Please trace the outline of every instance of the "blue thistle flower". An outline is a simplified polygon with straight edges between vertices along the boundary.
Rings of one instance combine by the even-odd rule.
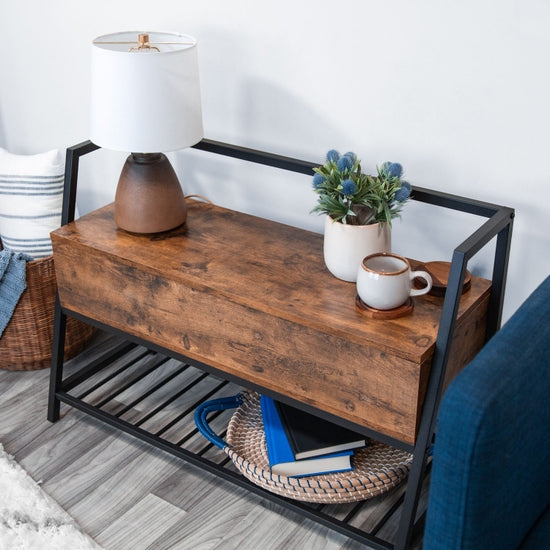
[[[340,153],[336,150],[333,149],[328,151],[326,156],[326,160],[330,162],[337,162],[340,157]]]
[[[350,157],[353,162],[355,162],[356,158],[357,158],[355,153],[350,151],[348,152],[347,152],[342,156]]]
[[[324,176],[318,173],[315,173],[313,177],[313,186],[316,191],[325,181],[326,181]]]
[[[403,170],[401,164],[397,163],[389,163],[389,166],[387,166],[386,171],[388,175],[390,178],[401,177]]]
[[[356,192],[357,188],[356,183],[352,180],[350,179],[346,179],[342,184],[342,194],[345,196],[350,196],[354,194]]]
[[[346,154],[340,157],[337,162],[337,167],[340,172],[343,172],[347,170],[351,170],[353,167],[354,162],[352,158]]]
[[[397,190],[397,191],[394,196],[395,201],[399,202],[403,202],[409,198],[412,189],[411,184],[405,181],[401,181],[401,188]]]

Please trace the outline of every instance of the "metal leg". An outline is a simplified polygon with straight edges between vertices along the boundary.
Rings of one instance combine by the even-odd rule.
[[[396,538],[395,550],[404,550],[408,548],[411,540],[420,493],[426,465],[428,451],[435,431],[435,426],[449,354],[450,344],[454,330],[463,283],[466,271],[467,258],[463,252],[455,250],[452,261],[447,290],[443,307],[433,360],[414,452],[414,456],[409,477],[399,528]]]
[[[396,541],[394,546],[394,550],[405,550],[409,547],[411,540],[419,498],[426,466],[427,452],[422,447],[420,441],[415,448],[412,465],[407,483],[407,488],[400,520],[399,529],[396,536]]]
[[[56,292],[56,297],[54,317],[54,331],[52,349],[52,359],[50,373],[50,383],[47,420],[54,422],[58,420],[60,416],[60,402],[56,395],[61,386],[63,374],[64,354],[67,316],[63,313],[61,308],[58,294]]]
[[[54,332],[53,336],[48,409],[47,417],[50,422],[58,421],[60,414],[60,401],[55,395],[61,387],[63,372],[66,325],[67,318],[61,309],[58,292],[56,298],[54,316]],[[87,154],[100,148],[89,140],[73,147],[69,147],[66,152],[63,200],[61,222],[62,226],[74,220],[76,201],[77,185],[80,156]]]
[[[492,280],[492,285],[489,309],[489,314],[487,326],[487,340],[500,329],[505,288],[508,263],[511,244],[512,229],[513,223],[513,215],[511,215],[509,224],[504,227],[498,234],[497,239],[493,269]]]

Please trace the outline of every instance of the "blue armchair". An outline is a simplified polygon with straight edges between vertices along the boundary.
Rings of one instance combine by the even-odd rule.
[[[474,359],[452,382],[443,397],[438,418],[427,516],[424,537],[424,550],[463,550],[550,549],[550,277],[548,277]]]

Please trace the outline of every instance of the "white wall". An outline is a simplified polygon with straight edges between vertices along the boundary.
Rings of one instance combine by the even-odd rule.
[[[369,171],[386,159],[403,163],[410,183],[514,207],[516,216],[504,316],[508,317],[550,272],[548,204],[550,200],[549,73],[550,36],[546,31],[550,17],[550,3],[545,0],[385,0],[293,1],[205,0],[97,0],[93,2],[22,0],[3,3],[0,18],[0,146],[19,153],[33,153],[55,147],[65,148],[88,138],[89,43],[95,36],[113,31],[141,29],[181,31],[198,37],[205,134],[210,138],[320,162],[329,148],[356,151]],[[223,160],[193,150],[171,155],[187,193],[200,191],[215,202],[321,232],[323,220],[309,213],[315,202],[308,178]],[[481,220],[411,203],[394,229],[394,250],[423,260],[450,259],[450,252]],[[81,213],[111,201],[124,154],[101,151],[85,158],[78,198]],[[481,255],[468,266],[477,274],[490,276],[487,255]]]

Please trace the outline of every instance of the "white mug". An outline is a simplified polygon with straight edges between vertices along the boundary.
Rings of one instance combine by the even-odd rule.
[[[428,293],[432,287],[432,278],[426,271],[412,271],[408,259],[392,253],[375,253],[364,258],[359,266],[357,278],[357,292],[362,301],[368,306],[375,309],[384,310],[394,309],[406,303],[410,296],[418,296]],[[413,288],[412,281],[417,277],[425,280],[426,286],[420,289]]]

